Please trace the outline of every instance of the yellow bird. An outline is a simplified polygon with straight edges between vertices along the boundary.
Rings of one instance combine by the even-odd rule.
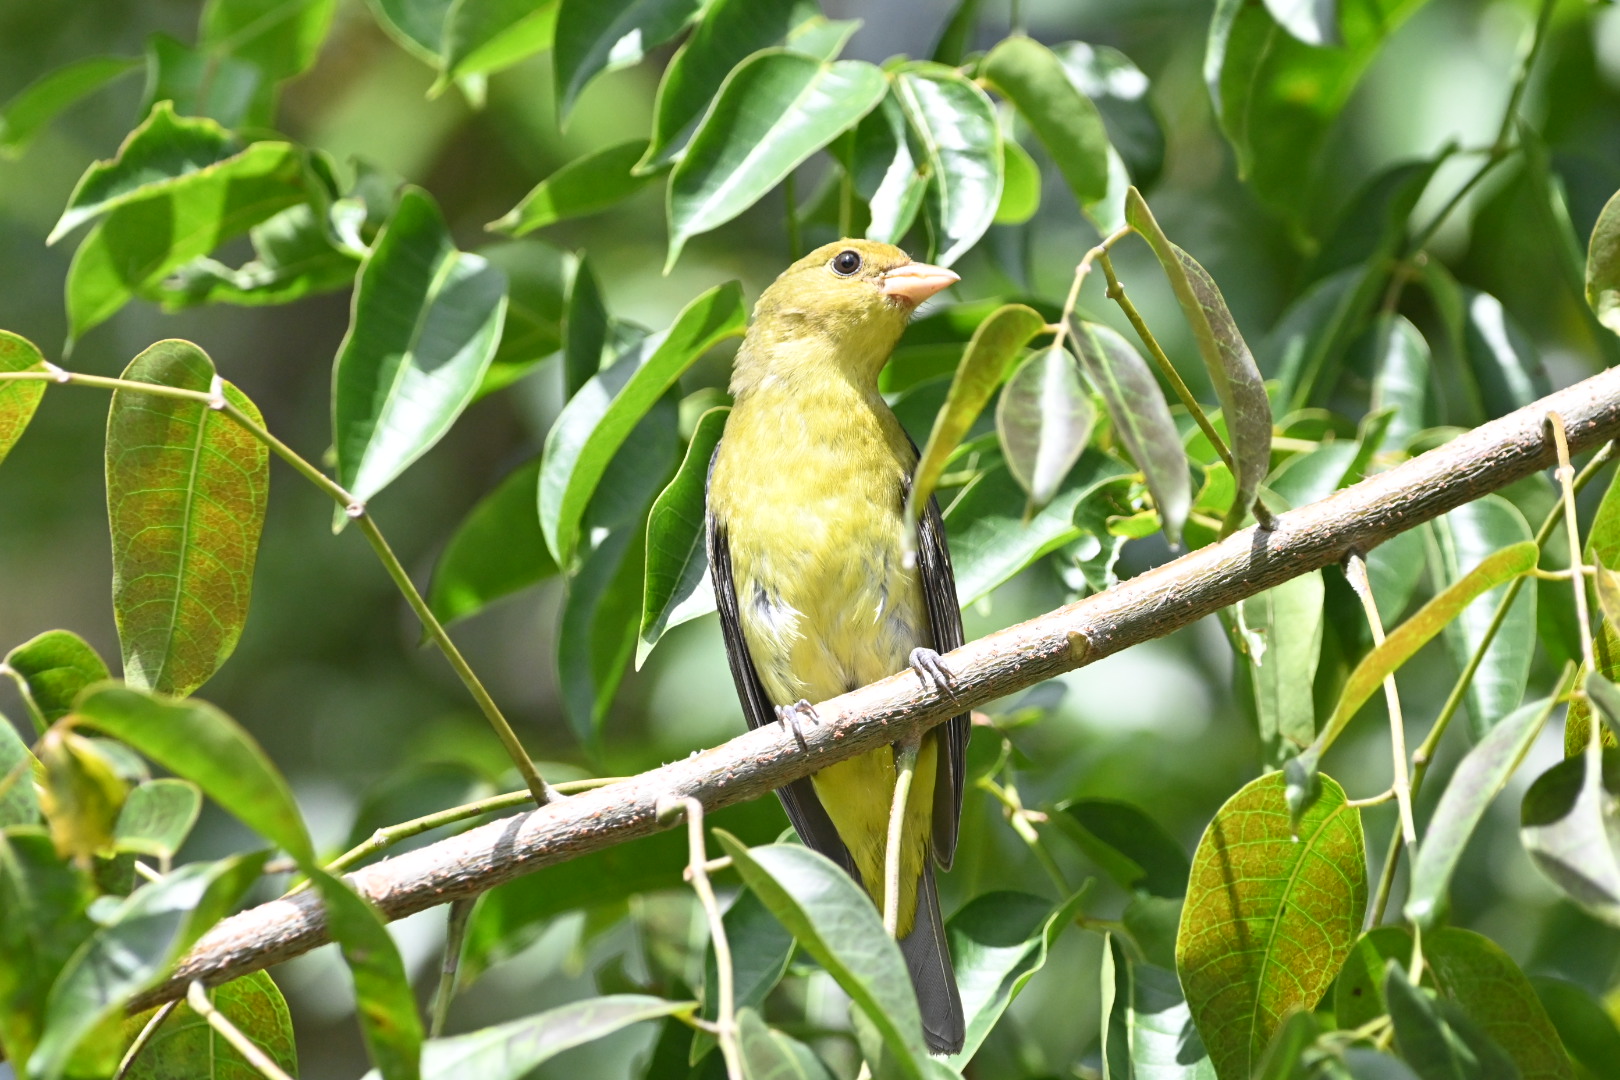
[[[878,377],[918,303],[959,279],[953,271],[913,261],[894,245],[844,239],[816,250],[789,267],[762,295],[735,363],[731,386],[735,403],[710,466],[707,491],[709,559],[731,668],[749,725],[816,722],[812,704],[910,668],[943,689],[950,681],[938,655],[962,644],[961,617],[937,502],[913,526],[902,517],[918,451],[878,392]],[[930,1050],[952,1053],[963,1045],[963,1016],[939,909],[932,864],[950,868],[962,805],[968,716],[961,715],[925,734],[920,743],[904,814],[899,878],[897,936],[917,993]],[[886,747],[831,766],[778,792],[802,841],[844,867],[885,911],[885,853],[897,775],[897,748]],[[901,529],[917,528],[915,567],[906,568]]]

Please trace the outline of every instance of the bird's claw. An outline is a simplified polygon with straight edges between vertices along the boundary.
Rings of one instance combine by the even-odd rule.
[[[935,650],[920,646],[912,651],[909,658],[909,665],[912,669],[925,684],[931,683],[935,689],[948,695],[954,693],[954,678],[943,662],[940,654]]]
[[[802,698],[790,705],[780,705],[775,707],[778,720],[792,731],[796,741],[802,749],[807,745],[799,724],[800,716],[812,724],[819,724],[820,720],[813,705],[806,699]]]

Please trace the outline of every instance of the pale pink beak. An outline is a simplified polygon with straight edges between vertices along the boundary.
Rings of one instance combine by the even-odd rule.
[[[887,271],[881,278],[880,290],[885,296],[894,298],[914,306],[961,280],[959,275],[948,269],[928,264],[913,262]]]

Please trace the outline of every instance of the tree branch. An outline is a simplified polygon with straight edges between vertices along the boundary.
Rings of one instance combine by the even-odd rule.
[[[805,728],[803,749],[781,725],[769,725],[672,764],[484,826],[356,871],[350,880],[389,920],[475,894],[543,867],[657,831],[660,800],[696,798],[709,810],[750,799],[841,760],[899,740],[962,712],[1176,629],[1286,580],[1343,559],[1554,463],[1555,453],[1545,417],[1550,410],[1563,416],[1571,452],[1586,451],[1620,435],[1620,369],[1610,369],[1314,504],[1278,515],[1269,531],[1252,527],[1085,599],[974,641],[946,656],[957,689],[947,697],[908,671],[815,706],[822,722]],[[180,996],[192,981],[221,982],[302,954],[328,940],[318,896],[312,889],[258,906],[218,923],[181,962],[171,978],[133,1003],[136,1012]]]

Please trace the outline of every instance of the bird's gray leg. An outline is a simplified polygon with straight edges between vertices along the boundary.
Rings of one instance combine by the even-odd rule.
[[[948,695],[954,692],[954,678],[943,662],[941,655],[931,648],[919,647],[910,652],[909,666],[926,685],[930,683],[939,691]]]
[[[793,704],[775,706],[775,711],[779,721],[791,729],[798,745],[803,749],[807,745],[799,725],[799,717],[804,717],[810,724],[819,724],[820,720],[812,704],[806,699],[802,698]]]

